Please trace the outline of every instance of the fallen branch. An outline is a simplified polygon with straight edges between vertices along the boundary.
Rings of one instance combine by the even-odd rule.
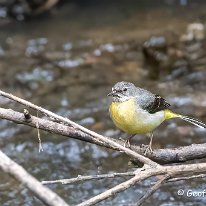
[[[39,199],[47,205],[52,206],[68,206],[68,205],[65,201],[52,191],[44,186],[32,176],[28,173],[27,173],[25,169],[13,161],[7,156],[2,152],[0,150],[0,169],[4,172],[12,176],[34,193]]]

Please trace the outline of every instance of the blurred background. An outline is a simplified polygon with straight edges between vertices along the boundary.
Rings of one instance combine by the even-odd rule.
[[[172,105],[173,110],[189,116],[193,116],[206,122],[206,56],[205,45],[206,2],[199,0],[122,0],[118,1],[110,0],[21,0],[0,0],[0,89],[11,93],[63,116],[67,116],[72,120],[84,126],[101,134],[116,138],[127,136],[114,127],[108,113],[108,106],[110,102],[107,95],[115,83],[122,80],[132,82],[136,85],[150,90],[165,97]],[[4,120],[0,120],[0,146],[3,151],[39,180],[50,180],[75,177],[79,175],[87,175],[127,171],[133,169],[129,163],[129,157],[120,153],[76,140],[40,131],[44,151],[39,154],[37,133],[36,129],[31,128]],[[154,133],[153,148],[170,148],[197,143],[206,143],[205,131],[181,121],[173,120],[161,125]],[[177,189],[201,191],[206,187],[203,179],[192,180],[166,184],[148,199],[145,205],[206,205],[206,198],[178,196]],[[117,178],[66,185],[53,185],[49,186],[70,204],[74,205],[115,185],[124,179]],[[9,176],[0,173],[0,205],[7,206],[13,205],[38,206],[43,205],[32,193]],[[153,180],[152,178],[123,192],[99,205],[133,205],[145,192]],[[1,97],[0,102],[1,107],[14,109],[22,113],[24,107]],[[143,136],[137,136],[133,141],[137,144],[148,144],[148,139]],[[33,115],[37,115],[35,111],[30,111]],[[200,162],[205,160],[196,160]]]

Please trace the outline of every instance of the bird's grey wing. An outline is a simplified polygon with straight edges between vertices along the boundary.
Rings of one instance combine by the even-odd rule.
[[[171,106],[165,99],[158,95],[154,95],[154,96],[153,100],[149,102],[146,105],[145,103],[145,108],[142,108],[148,111],[150,113],[155,113],[162,110],[166,109]]]
[[[150,113],[155,113],[162,110],[166,109],[171,106],[170,105],[168,102],[159,95],[156,95],[146,90],[138,88],[138,95],[136,96],[136,100],[139,106],[143,109],[149,112]]]

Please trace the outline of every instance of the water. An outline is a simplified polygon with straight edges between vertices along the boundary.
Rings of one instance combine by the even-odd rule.
[[[144,41],[155,35],[166,35],[173,33],[180,35],[184,33],[188,24],[198,20],[205,24],[205,5],[187,5],[187,1],[181,1],[183,6],[167,3],[159,4],[144,3],[140,2],[135,4],[119,3],[94,4],[78,6],[74,4],[58,8],[56,12],[49,17],[28,22],[15,22],[1,28],[0,39],[0,73],[1,79],[0,83],[1,89],[28,100],[36,104],[59,114],[67,116],[78,123],[101,134],[108,134],[113,137],[126,136],[117,130],[109,118],[108,109],[109,101],[106,95],[110,91],[113,84],[121,80],[129,81],[160,94],[170,101],[175,111],[194,116],[206,121],[205,108],[206,104],[205,89],[205,80],[202,75],[204,71],[198,71],[197,74],[189,72],[188,76],[172,77],[167,73],[165,78],[153,80],[147,77],[148,71],[143,64],[142,47]],[[116,152],[90,144],[40,131],[44,151],[39,154],[37,133],[35,129],[1,120],[1,136],[0,141],[1,149],[13,159],[21,165],[39,180],[50,180],[102,173],[127,171],[133,169],[128,164],[129,158]],[[192,132],[188,132],[188,124],[178,121],[169,121],[155,131],[154,147],[174,147],[204,142],[204,133],[192,127]],[[123,180],[118,178],[113,180],[92,181],[68,185],[55,185],[49,186],[70,204],[76,204],[109,188]],[[1,174],[0,191],[0,205],[43,205],[38,199],[34,198],[32,194],[17,182],[5,174]],[[176,193],[180,186],[176,183],[165,185],[148,200],[147,204],[159,205],[172,204],[180,205],[191,204],[197,201],[201,204],[205,204],[204,198],[179,198]],[[103,202],[102,205],[132,205],[148,189],[148,183],[141,183],[107,201]],[[0,97],[0,103],[2,107],[23,111],[24,107]],[[203,179],[183,182],[184,188],[204,188]],[[136,138],[136,142],[146,144],[148,140],[141,136]],[[202,77],[192,83],[187,82],[199,77],[198,75]]]

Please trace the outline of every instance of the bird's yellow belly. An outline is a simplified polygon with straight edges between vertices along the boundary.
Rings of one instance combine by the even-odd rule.
[[[161,111],[154,114],[151,114],[136,105],[134,100],[133,98],[129,100],[121,103],[117,102],[113,102],[110,106],[110,114],[113,121],[116,126],[123,131],[129,134],[146,134],[152,131],[164,121],[164,111]]]

